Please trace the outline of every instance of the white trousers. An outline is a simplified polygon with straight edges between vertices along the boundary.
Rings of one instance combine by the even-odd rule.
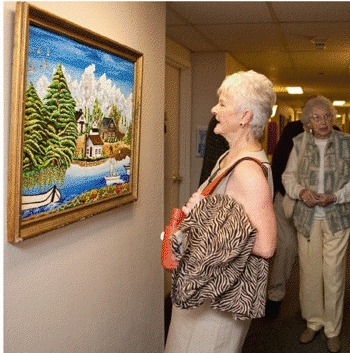
[[[283,196],[279,193],[277,193],[274,200],[274,207],[277,223],[277,248],[270,264],[268,288],[268,299],[275,301],[280,301],[285,297],[287,283],[289,279],[298,254],[298,246],[296,230],[291,219],[287,219],[284,214],[282,204]]]
[[[325,334],[328,338],[338,336],[341,330],[343,314],[345,284],[346,262],[346,254],[350,233],[350,229],[338,232],[334,236],[329,229],[326,220],[314,220],[313,222],[309,239],[298,233],[299,256],[300,268],[300,296],[301,312],[303,317],[307,322],[307,326],[314,330],[320,330],[323,326]]]
[[[172,317],[165,349],[165,353],[240,353],[250,326],[251,320],[234,320],[232,314],[210,308],[210,302],[206,301],[203,305],[194,309],[182,309],[172,306]]]

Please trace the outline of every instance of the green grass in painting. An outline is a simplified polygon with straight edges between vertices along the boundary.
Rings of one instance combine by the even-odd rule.
[[[52,167],[46,167],[48,168],[38,170],[28,171],[23,172],[23,182],[22,189],[29,190],[35,187],[37,187],[42,190],[46,190],[47,186],[51,186],[54,183],[63,185],[66,171],[66,168]]]

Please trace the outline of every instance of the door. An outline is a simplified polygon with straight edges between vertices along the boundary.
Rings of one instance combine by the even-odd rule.
[[[183,205],[179,205],[179,189],[182,179],[179,173],[179,132],[180,110],[180,69],[167,64],[166,64],[165,87],[165,106],[164,129],[165,134],[164,141],[164,214],[164,224],[169,223],[170,214],[173,207],[180,207]],[[164,292],[166,297],[170,292],[171,284],[171,275],[166,271],[165,276]]]

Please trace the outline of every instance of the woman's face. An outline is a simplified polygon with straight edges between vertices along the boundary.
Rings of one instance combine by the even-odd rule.
[[[313,131],[314,137],[318,139],[327,139],[330,134],[332,130],[333,122],[333,114],[326,109],[316,107],[312,109],[312,113],[310,119],[310,125]]]
[[[240,126],[240,119],[238,114],[238,110],[235,107],[233,103],[232,95],[227,92],[222,92],[219,97],[218,104],[212,108],[211,112],[215,117],[218,122],[214,130],[215,133],[224,136],[230,133],[234,133]]]

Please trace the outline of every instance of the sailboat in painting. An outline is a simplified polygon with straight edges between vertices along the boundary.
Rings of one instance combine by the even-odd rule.
[[[115,184],[119,184],[123,183],[123,181],[116,171],[116,160],[113,158],[111,158],[109,162],[110,164],[109,171],[109,175],[104,177],[106,182],[106,185],[109,186]]]

